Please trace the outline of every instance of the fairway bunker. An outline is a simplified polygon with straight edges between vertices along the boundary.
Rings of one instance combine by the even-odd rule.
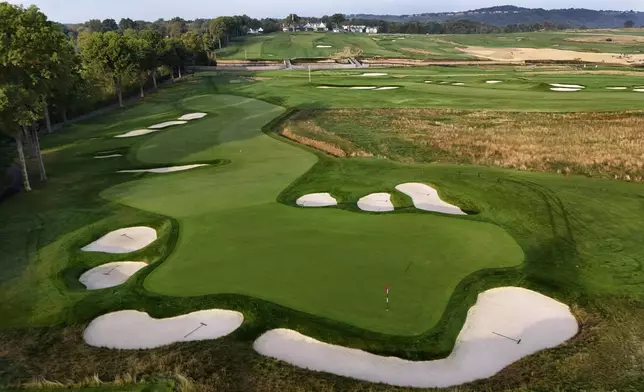
[[[412,198],[415,207],[420,210],[436,212],[455,215],[468,215],[458,207],[448,203],[442,200],[435,189],[425,184],[419,183],[406,183],[396,186],[396,189]]]
[[[144,135],[156,132],[158,132],[158,130],[150,129],[142,129],[140,130],[136,130],[128,132],[127,133],[115,136],[115,138],[124,138],[135,137]]]
[[[388,74],[386,73],[363,73],[359,76],[369,77],[373,77],[388,76]]]
[[[629,88],[625,87],[606,87],[607,90],[626,90]]]
[[[636,88],[632,90],[635,92],[644,92],[644,88]]]
[[[123,155],[121,154],[113,154],[109,155],[104,155],[94,156],[94,159],[106,159],[120,157]]]
[[[193,113],[189,114],[186,114],[177,119],[180,121],[187,121],[196,119],[200,119],[208,115],[206,114],[208,113]]]
[[[577,334],[578,325],[568,306],[536,292],[518,287],[503,287],[489,290],[479,294],[476,304],[468,311],[466,320],[456,341],[453,351],[447,358],[430,361],[412,361],[376,355],[360,350],[324,343],[292,330],[277,329],[267,332],[255,341],[254,348],[260,354],[280,360],[302,368],[369,381],[404,387],[432,388],[454,386],[493,376],[507,366],[533,353],[562,344]]]
[[[127,310],[106,314],[95,319],[88,325],[84,332],[83,337],[86,343],[95,347],[103,347],[115,349],[147,349],[159,347],[178,342],[216,339],[228,335],[240,327],[243,322],[243,316],[240,312],[218,309],[211,309],[191,313],[171,318],[161,319],[154,319],[146,313],[134,310]]]
[[[577,88],[555,87],[550,88],[551,91],[560,92],[577,92],[582,90],[578,88]]]
[[[315,193],[305,195],[297,199],[296,204],[303,207],[321,207],[334,206],[338,204],[336,199],[328,193]]]
[[[97,240],[82,248],[81,250],[87,252],[98,252],[118,254],[130,253],[142,249],[146,247],[157,239],[157,231],[149,227],[138,226],[119,229],[106,234]]]
[[[187,123],[187,121],[168,121],[166,122],[165,122],[153,125],[148,128],[153,129],[161,129],[172,126],[178,125],[182,125]]]
[[[91,269],[82,274],[79,280],[89,290],[97,290],[117,286],[124,283],[133,275],[141,269],[146,267],[148,263],[142,262],[123,261],[121,262],[112,262]]]
[[[317,45],[316,48],[332,48],[332,46],[330,45]]]
[[[551,82],[550,86],[557,88],[562,88],[579,89],[583,89],[586,87],[582,85],[568,84],[560,84],[556,83],[552,84]]]
[[[387,212],[394,211],[394,207],[391,201],[391,195],[388,193],[373,193],[359,199],[357,204],[360,209],[364,211],[373,212]]]
[[[370,90],[378,88],[375,86],[352,86],[354,87],[349,87],[349,89],[356,90]]]
[[[383,87],[379,87],[375,89],[376,91],[389,90],[395,90],[401,88],[397,86],[385,86]]]
[[[462,82],[455,82],[457,83],[452,83],[453,86],[463,86],[466,84]]]
[[[503,82],[499,80],[498,80],[488,80],[484,83],[489,84],[498,84]]]
[[[167,167],[147,169],[143,169],[123,170],[117,172],[119,173],[153,173],[157,174],[170,173],[184,171],[189,170],[200,167],[207,166],[207,164],[195,164],[191,165],[187,165]]]

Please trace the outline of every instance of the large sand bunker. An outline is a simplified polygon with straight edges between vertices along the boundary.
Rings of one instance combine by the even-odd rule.
[[[305,195],[297,199],[296,204],[303,207],[319,207],[334,206],[338,204],[336,199],[328,193],[315,193]]]
[[[177,125],[182,125],[187,123],[187,121],[168,121],[166,122],[165,122],[153,125],[148,128],[153,129],[161,129],[172,126]]]
[[[435,189],[425,184],[419,183],[407,183],[396,186],[396,189],[412,198],[414,205],[417,209],[455,215],[468,215],[458,207],[448,203],[442,200]]]
[[[120,285],[124,283],[133,275],[141,269],[146,267],[148,263],[140,262],[122,261],[124,262],[114,262],[105,264],[89,270],[82,274],[79,280],[89,290],[103,289]]]
[[[385,212],[394,211],[394,207],[391,201],[391,195],[388,193],[372,193],[360,199],[357,204],[360,209],[364,211],[375,212]]]
[[[228,335],[241,326],[244,317],[240,312],[218,309],[212,309],[195,312],[176,317],[164,319],[153,319],[146,313],[133,310],[127,310],[107,314],[94,319],[86,328],[84,334],[84,341],[91,346],[118,349],[146,349],[158,347],[178,342],[216,339]]]
[[[209,165],[205,164],[194,164],[192,165],[187,165],[167,167],[159,168],[147,169],[143,169],[123,170],[117,172],[119,173],[157,173],[155,174],[169,173],[189,170],[200,167]]]
[[[206,114],[208,113],[189,113],[191,114],[186,114],[177,119],[180,121],[187,121],[196,119],[200,119],[208,115]]]
[[[97,240],[80,249],[87,252],[99,252],[117,254],[121,254],[133,252],[144,248],[156,240],[157,236],[156,230],[149,227],[137,226],[139,227],[130,227],[116,230],[106,234]]]
[[[467,318],[450,355],[445,359],[415,362],[392,357],[379,356],[359,350],[323,343],[292,330],[278,329],[269,331],[255,341],[254,348],[260,354],[278,359],[303,368],[320,371],[367,381],[384,383],[397,386],[428,388],[453,386],[493,376],[507,366],[520,359],[541,350],[559,345],[576,335],[579,327],[568,306],[536,292],[516,287],[506,287],[489,290],[480,294],[475,305],[468,311]]]
[[[612,53],[603,53],[581,52],[566,50],[553,49],[517,48],[498,48],[473,46],[457,48],[460,50],[474,56],[497,61],[520,61],[543,60],[566,61],[581,61],[602,63],[629,64],[644,62],[644,54],[628,55],[624,55]]]
[[[145,135],[150,133],[157,132],[157,130],[151,129],[142,129],[140,130],[136,130],[128,132],[127,133],[115,136],[117,138],[124,138],[135,137]]]

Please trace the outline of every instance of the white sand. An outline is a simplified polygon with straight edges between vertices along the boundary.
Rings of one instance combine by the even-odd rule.
[[[496,80],[489,80],[485,82],[488,84],[495,84],[502,83],[502,81]]]
[[[363,90],[376,89],[376,87],[374,86],[353,86],[355,87],[351,87],[348,89],[359,90]]]
[[[625,64],[631,65],[635,63],[640,63],[644,62],[644,55],[640,54],[629,54],[625,56],[617,53],[602,53],[580,52],[567,50],[540,48],[524,48],[496,47],[498,48],[476,46],[462,47],[458,46],[457,49],[478,57],[500,61],[517,61],[540,60],[580,60],[588,62],[599,63],[603,62]]]
[[[231,333],[241,326],[244,317],[240,312],[218,309],[213,309],[190,313],[173,318],[161,319],[153,319],[146,313],[133,310],[127,310],[106,314],[95,319],[86,327],[83,337],[86,343],[92,346],[119,349],[146,349],[158,347],[178,342],[216,339]]]
[[[435,81],[425,81],[425,83],[432,83]]]
[[[124,283],[133,275],[141,269],[146,267],[148,263],[140,262],[122,261],[124,262],[112,262],[94,268],[87,271],[79,278],[80,282],[84,284],[88,290],[94,290],[112,287],[120,285]]]
[[[155,132],[157,132],[157,130],[151,129],[143,129],[139,130],[136,130],[128,132],[127,133],[115,136],[117,138],[126,138],[140,136]]]
[[[300,206],[305,207],[319,207],[334,206],[338,204],[336,199],[328,193],[316,193],[305,195],[297,199],[296,203]]]
[[[322,89],[330,89],[335,88],[337,87],[331,86],[317,86],[317,88]]]
[[[456,83],[452,83],[453,86],[464,86],[465,84],[466,83],[458,82]]]
[[[172,126],[177,125],[182,125],[187,123],[187,121],[168,121],[166,122],[165,122],[153,125],[148,128],[153,129],[161,129]]]
[[[644,92],[644,89],[642,88],[637,88],[632,90],[635,92]]]
[[[606,87],[607,90],[626,90],[629,88],[625,87]]]
[[[159,168],[147,169],[125,170],[118,171],[118,173],[142,173],[144,172],[160,174],[161,173],[169,173],[189,170],[192,169],[204,166],[209,166],[206,164],[195,164],[191,165],[176,166]]]
[[[332,46],[328,45],[318,45],[315,47],[320,48],[332,48]]]
[[[371,77],[386,76],[389,74],[385,73],[364,73],[359,76]]]
[[[458,207],[448,203],[442,200],[435,189],[425,184],[419,183],[407,183],[396,186],[396,189],[412,198],[414,205],[417,209],[455,215],[468,215]]]
[[[582,89],[586,88],[584,87],[586,86],[571,84],[560,84],[555,83],[549,85],[553,87],[563,88]]]
[[[110,154],[112,155],[95,156],[94,155],[94,159],[106,159],[111,158],[120,157],[123,155],[121,154]]]
[[[137,226],[139,227],[130,227],[116,230],[106,234],[97,240],[80,249],[87,252],[100,252],[116,254],[130,253],[144,248],[156,240],[157,236],[156,230],[149,227]]]
[[[382,87],[376,88],[376,90],[393,90],[401,88],[397,86],[386,86]]]
[[[254,348],[260,354],[278,359],[302,368],[330,373],[372,382],[378,382],[398,386],[428,388],[453,386],[490,377],[517,360],[541,350],[559,345],[576,335],[579,327],[568,306],[533,291],[515,287],[504,287],[490,290],[480,294],[475,305],[468,311],[467,318],[450,355],[445,359],[415,362],[392,357],[379,356],[359,350],[323,343],[292,330],[277,329],[267,332],[255,341]],[[521,339],[520,344],[494,333],[502,334],[513,339]]]
[[[554,87],[553,87],[549,89],[552,91],[561,92],[574,92],[581,91],[581,89],[575,88]]]
[[[181,121],[187,121],[196,119],[200,119],[208,115],[206,114],[208,113],[190,113],[192,114],[187,114],[182,116],[177,120]]]
[[[360,199],[357,204],[360,209],[364,211],[377,212],[385,212],[394,211],[394,207],[391,201],[391,195],[388,193],[374,193],[366,196]]]

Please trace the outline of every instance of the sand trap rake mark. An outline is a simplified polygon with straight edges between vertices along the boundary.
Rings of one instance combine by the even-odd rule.
[[[108,276],[115,270],[118,269],[118,266],[117,266],[113,268],[112,269],[105,273],[102,274]]]
[[[492,332],[494,334],[501,337],[505,338],[509,340],[511,340],[517,343],[517,344],[521,344],[520,343],[522,339],[517,340],[501,334],[500,333]]]
[[[208,325],[202,322],[201,321],[201,325],[196,328],[192,331],[183,337],[186,338],[194,333],[200,329],[205,326],[207,326]]]

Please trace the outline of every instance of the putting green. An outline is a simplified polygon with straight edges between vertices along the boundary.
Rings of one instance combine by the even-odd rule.
[[[180,103],[185,109],[210,113],[205,119],[150,136],[137,150],[135,158],[149,164],[183,163],[216,159],[230,160],[227,165],[165,175],[147,175],[104,191],[101,196],[127,205],[173,217],[180,223],[179,240],[173,254],[145,280],[144,288],[156,293],[173,296],[195,296],[208,294],[231,293],[250,295],[306,312],[382,333],[412,335],[426,331],[438,322],[453,291],[464,277],[482,269],[515,266],[523,261],[523,252],[510,235],[496,225],[468,219],[420,213],[369,214],[338,209],[303,209],[277,203],[276,196],[317,163],[316,155],[269,137],[260,130],[262,126],[283,112],[282,108],[258,100],[228,95],[203,95],[185,99]],[[384,286],[391,285],[391,312],[384,312]]]

